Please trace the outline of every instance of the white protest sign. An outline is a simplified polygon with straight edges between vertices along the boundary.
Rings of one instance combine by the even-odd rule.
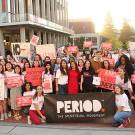
[[[43,59],[47,56],[48,56],[52,59],[56,58],[56,52],[55,45],[53,44],[45,44],[43,45],[39,45],[35,46],[36,50],[36,53],[39,54],[42,58]]]
[[[30,57],[30,43],[11,43],[12,51],[13,56],[26,57]]]
[[[100,85],[101,79],[100,77],[93,77],[93,83],[91,84],[98,85],[96,86]]]

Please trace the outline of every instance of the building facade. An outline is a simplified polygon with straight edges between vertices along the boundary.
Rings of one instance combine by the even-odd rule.
[[[68,14],[68,1],[66,0],[0,0],[0,51],[1,55],[5,56],[5,49],[9,50],[10,48],[10,44],[13,42],[30,42],[30,40],[34,34],[40,37],[38,44],[46,44],[51,43],[56,44],[56,48],[60,46],[65,44],[67,42],[67,38],[71,33],[72,35],[73,31],[69,29]]]

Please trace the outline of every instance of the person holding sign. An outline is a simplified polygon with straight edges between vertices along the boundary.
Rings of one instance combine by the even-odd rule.
[[[95,72],[92,66],[90,61],[88,60],[86,60],[83,68],[81,73],[81,77],[80,90],[84,92],[85,93],[91,92],[95,92],[95,88],[96,89],[94,85],[92,84],[94,75],[95,75]]]
[[[19,120],[23,117],[20,115],[20,109],[22,108],[18,108],[16,102],[16,98],[21,96],[22,95],[21,92],[22,90],[20,84],[17,85],[19,86],[15,86],[10,89],[10,96],[11,108],[13,111],[13,115],[15,119],[15,120]],[[14,69],[15,71],[14,70],[15,74],[13,75],[19,75],[21,78],[21,80],[20,80],[23,84],[24,78],[21,71],[21,67],[18,65],[16,65]]]
[[[127,95],[125,94],[123,89],[120,85],[116,85],[115,88],[114,93],[115,91],[115,102],[117,109],[117,110],[113,118],[113,126],[120,127],[118,128],[123,128],[128,126],[130,122],[129,117],[131,114],[131,109],[129,104]]]
[[[53,71],[51,67],[51,62],[46,62],[45,67],[45,71],[42,72],[42,84],[44,93],[52,93],[53,91],[53,84],[52,86],[54,78],[53,77]]]
[[[44,95],[43,97],[44,94],[42,86],[37,86],[35,94],[34,93],[32,104],[29,111],[29,115],[32,123],[36,124],[37,125],[41,124],[41,122],[45,122],[46,118],[45,115],[45,111],[42,109],[44,104]]]
[[[67,90],[68,76],[68,66],[66,60],[61,60],[60,67],[61,68],[57,70],[56,75],[56,92],[57,92],[61,95],[67,94]]]
[[[5,85],[5,80],[4,69],[3,65],[0,64],[0,117],[1,115],[0,120],[8,119],[6,118],[8,118],[7,111],[7,89]]]

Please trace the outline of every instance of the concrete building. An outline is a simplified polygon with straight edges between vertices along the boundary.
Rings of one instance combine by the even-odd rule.
[[[73,44],[74,44],[76,40],[77,40],[82,37],[86,38],[85,39],[85,40],[92,41],[93,43],[93,47],[91,47],[97,49],[99,48],[102,41],[102,36],[101,36],[97,33],[95,33],[95,27],[94,22],[90,19],[71,19],[73,20],[69,20],[69,28],[73,30],[74,32],[75,33],[70,36],[71,40],[72,38]]]
[[[5,48],[10,50],[10,46],[11,42],[29,42],[33,34],[34,34],[40,37],[39,43],[37,44],[44,44],[51,43],[56,44],[56,47],[58,47],[65,44],[69,35],[73,33],[73,31],[69,29],[68,14],[68,1],[66,0],[0,0],[0,51],[1,55],[5,56]]]

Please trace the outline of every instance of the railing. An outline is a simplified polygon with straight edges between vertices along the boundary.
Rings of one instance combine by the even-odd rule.
[[[0,25],[4,23],[13,23],[22,22],[26,22],[35,23],[42,26],[43,27],[54,30],[58,30],[72,34],[74,33],[73,31],[67,28],[55,23],[42,18],[36,16],[31,14],[17,14],[7,13],[4,13],[0,14]]]

